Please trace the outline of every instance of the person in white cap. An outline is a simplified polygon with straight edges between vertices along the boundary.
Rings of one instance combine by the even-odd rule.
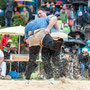
[[[82,50],[82,54],[80,54],[79,59],[80,64],[81,72],[82,79],[85,79],[85,68],[88,68],[88,78],[90,78],[90,60],[88,59],[90,59],[88,54],[88,50],[89,49],[85,48],[83,49]]]

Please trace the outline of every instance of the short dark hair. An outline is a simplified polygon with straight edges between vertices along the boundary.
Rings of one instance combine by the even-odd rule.
[[[42,10],[42,11],[46,11],[44,8],[40,7],[37,9],[37,11]]]

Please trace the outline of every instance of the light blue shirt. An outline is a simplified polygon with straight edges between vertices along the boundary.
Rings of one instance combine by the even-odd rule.
[[[44,17],[42,18],[38,18],[28,23],[25,28],[25,39],[28,39],[29,35],[28,37],[28,32],[31,31],[33,31],[41,28],[45,28],[46,29],[48,25],[50,18],[51,17]],[[52,30],[51,28],[50,33],[54,32],[58,32],[57,28],[56,30],[55,27],[52,27]]]

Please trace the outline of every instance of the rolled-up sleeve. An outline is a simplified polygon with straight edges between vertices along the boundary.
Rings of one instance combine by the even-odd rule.
[[[28,37],[28,31],[26,27],[25,30],[25,39],[28,39],[29,35]]]

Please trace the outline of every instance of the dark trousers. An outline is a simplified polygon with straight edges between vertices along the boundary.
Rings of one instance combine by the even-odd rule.
[[[42,50],[42,57],[44,70],[45,72],[48,76],[48,78],[52,78],[53,76],[53,72],[51,62],[52,59],[52,62],[54,65],[55,66],[60,70],[59,66],[60,68],[60,62],[59,64],[60,60],[60,51],[57,51],[51,50],[45,47],[43,47]]]
[[[59,66],[60,56],[59,57],[60,52],[60,48],[62,44],[62,42],[61,41],[57,41],[53,40],[53,39],[49,34],[45,36],[43,40],[43,44],[42,42],[43,46],[42,51],[42,58],[44,65],[44,69],[49,78],[52,78],[53,76],[52,67],[50,61],[52,57],[52,62],[53,62],[55,66]],[[27,63],[26,70],[26,79],[28,80],[30,77],[32,73],[35,69],[37,66],[36,61],[37,57],[39,54],[40,46],[31,46],[33,47],[29,47],[29,62]]]
[[[26,71],[25,75],[27,80],[29,80],[32,73],[35,69],[37,66],[36,61],[37,57],[39,54],[40,46],[31,46],[33,47],[29,47],[29,62],[27,62]]]
[[[42,50],[42,57],[44,69],[46,74],[47,74],[48,78],[52,78],[53,76],[53,72],[51,64],[51,59],[53,63],[53,64],[59,68],[60,64],[59,65],[60,57],[60,52],[58,51],[54,51],[49,49],[45,47],[43,47]],[[27,80],[29,80],[32,73],[35,69],[37,66],[36,61],[37,57],[39,54],[40,46],[31,46],[33,47],[29,47],[29,62],[27,63],[26,70],[26,74],[25,75]]]

